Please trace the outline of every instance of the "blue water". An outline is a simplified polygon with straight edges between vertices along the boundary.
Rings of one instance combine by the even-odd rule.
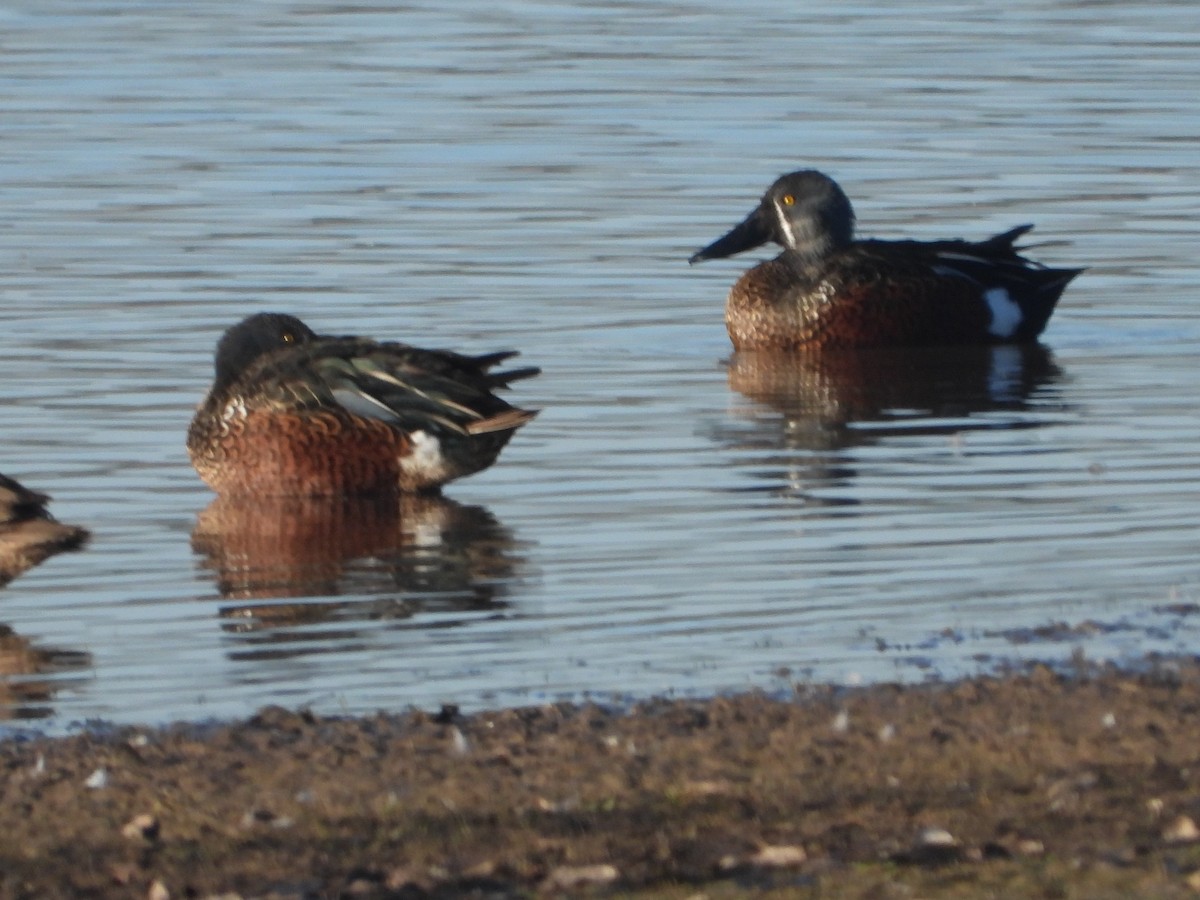
[[[54,496],[55,515],[95,532],[89,550],[52,559],[0,593],[0,619],[29,650],[1,664],[0,709],[57,729],[87,718],[150,722],[243,714],[269,702],[347,713],[454,701],[465,707],[786,686],[797,680],[863,681],[954,676],[1024,659],[1135,659],[1149,651],[1193,652],[1200,590],[1198,267],[1200,6],[1178,3],[1013,2],[997,12],[961,3],[836,5],[674,3],[333,4],[264,2],[7,3],[0,16],[0,471]],[[388,517],[375,509],[222,511],[189,467],[182,440],[210,379],[215,338],[248,310],[292,311],[317,328],[478,351],[515,347],[545,375],[516,386],[514,402],[545,409],[488,473],[450,486],[446,502]],[[953,362],[868,360],[777,370],[731,354],[721,318],[725,289],[753,257],[689,268],[685,258],[741,218],[776,174],[808,165],[832,173],[854,199],[863,235],[978,238],[1032,220],[1043,262],[1090,268],[1067,292],[1037,354],[989,350]],[[1065,624],[1031,643],[1028,629]]]

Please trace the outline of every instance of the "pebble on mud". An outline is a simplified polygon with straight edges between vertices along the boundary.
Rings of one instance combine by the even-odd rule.
[[[1024,838],[1017,841],[1015,849],[1018,854],[1025,856],[1039,856],[1045,853],[1045,848],[1043,842],[1039,840],[1030,838]]]
[[[920,847],[952,847],[957,846],[957,841],[947,830],[937,827],[927,827],[919,831],[914,841],[914,845]]]
[[[776,868],[790,867],[802,864],[807,860],[807,854],[804,848],[798,845],[769,845],[763,847],[756,853],[749,857],[747,861],[752,865]]]
[[[451,753],[456,756],[467,756],[470,752],[470,744],[463,732],[456,726],[452,726],[450,730],[451,746]]]
[[[1164,828],[1162,835],[1163,839],[1169,843],[1191,843],[1200,839],[1200,832],[1192,818],[1186,815],[1180,815]]]
[[[746,856],[731,854],[724,856],[718,861],[718,869],[723,872],[730,872],[747,867],[774,868],[785,868],[799,865],[807,861],[807,854],[803,847],[796,845],[767,845]]]
[[[242,828],[247,830],[262,826],[266,826],[279,829],[291,828],[295,823],[291,817],[283,815],[277,815],[272,811],[260,808],[248,811],[243,816],[240,824]]]
[[[582,866],[560,866],[550,872],[542,886],[544,890],[572,890],[580,887],[610,884],[618,879],[619,873],[615,866],[608,863]]]
[[[170,892],[161,881],[155,880],[151,885],[147,894],[147,900],[170,900]]]
[[[920,829],[909,849],[898,854],[892,858],[899,862],[921,865],[941,865],[971,859],[978,854],[965,851],[951,833],[940,827],[933,826]]]
[[[160,826],[156,818],[149,814],[142,814],[135,817],[123,826],[121,832],[122,836],[128,839],[143,839],[149,841],[157,840],[160,830]]]

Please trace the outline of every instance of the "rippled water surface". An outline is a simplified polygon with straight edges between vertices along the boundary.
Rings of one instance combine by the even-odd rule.
[[[1180,3],[1011,2],[1001,12],[965,3],[845,4],[805,10],[793,4],[515,2],[478,4],[16,2],[0,11],[0,471],[54,496],[54,513],[95,532],[88,550],[47,561],[0,592],[0,708],[12,719],[152,721],[242,714],[269,702],[351,712],[453,702],[466,706],[784,687],[796,681],[942,678],[1027,658],[1134,659],[1149,651],[1193,652],[1199,636],[1200,536],[1198,309],[1200,6]],[[444,501],[218,504],[189,467],[182,440],[210,378],[212,348],[223,327],[256,309],[290,310],[316,327],[477,351],[517,347],[544,375],[516,386],[514,401],[544,409],[489,473],[452,485]],[[1039,348],[833,356],[784,362],[731,353],[721,319],[725,289],[751,258],[687,267],[686,256],[739,220],[777,173],[810,165],[835,175],[854,200],[864,235],[977,238],[1032,220],[1045,263],[1091,267],[1068,291]]]

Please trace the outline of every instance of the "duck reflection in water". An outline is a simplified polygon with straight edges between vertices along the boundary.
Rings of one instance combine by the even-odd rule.
[[[0,720],[28,720],[50,718],[55,714],[50,702],[61,689],[77,687],[83,683],[92,667],[92,654],[81,651],[39,646],[18,634],[8,625],[0,623]]]
[[[201,513],[192,535],[192,547],[202,559],[201,565],[215,574],[218,590],[223,598],[244,601],[314,597],[343,597],[348,599],[285,603],[246,603],[221,608],[229,631],[250,635],[259,632],[262,641],[353,641],[364,622],[384,619],[405,620],[419,612],[460,613],[504,610],[507,590],[523,563],[510,532],[482,507],[461,504],[437,495],[392,495],[377,497],[220,497]],[[295,626],[325,624],[297,635]],[[438,618],[436,628],[460,623]]]
[[[727,365],[730,388],[756,403],[740,423],[725,427],[716,439],[738,451],[755,451],[756,475],[771,490],[780,490],[817,503],[810,491],[818,486],[845,484],[857,475],[849,450],[901,436],[943,436],[950,443],[975,430],[1032,428],[1045,423],[1060,406],[1052,387],[1063,375],[1048,349],[1036,343],[1011,345],[818,351],[794,353],[751,351],[736,352]],[[1033,412],[1035,407],[1052,415],[994,416],[998,412]],[[823,505],[841,505],[850,501],[825,498]],[[762,457],[761,451],[776,452],[774,457]]]

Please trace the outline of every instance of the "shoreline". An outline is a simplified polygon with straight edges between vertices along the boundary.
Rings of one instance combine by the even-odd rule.
[[[459,714],[454,708],[341,718],[267,707],[247,720],[1,740],[0,897],[60,896],[505,897],[599,893],[654,897],[835,896],[1193,896],[1200,884],[1200,665],[1192,659],[1150,660],[1145,672],[1081,667],[1069,676],[1039,665],[1026,672],[919,685],[798,686],[794,700],[752,693],[712,698],[649,700],[618,711],[595,705],[554,704]]]

